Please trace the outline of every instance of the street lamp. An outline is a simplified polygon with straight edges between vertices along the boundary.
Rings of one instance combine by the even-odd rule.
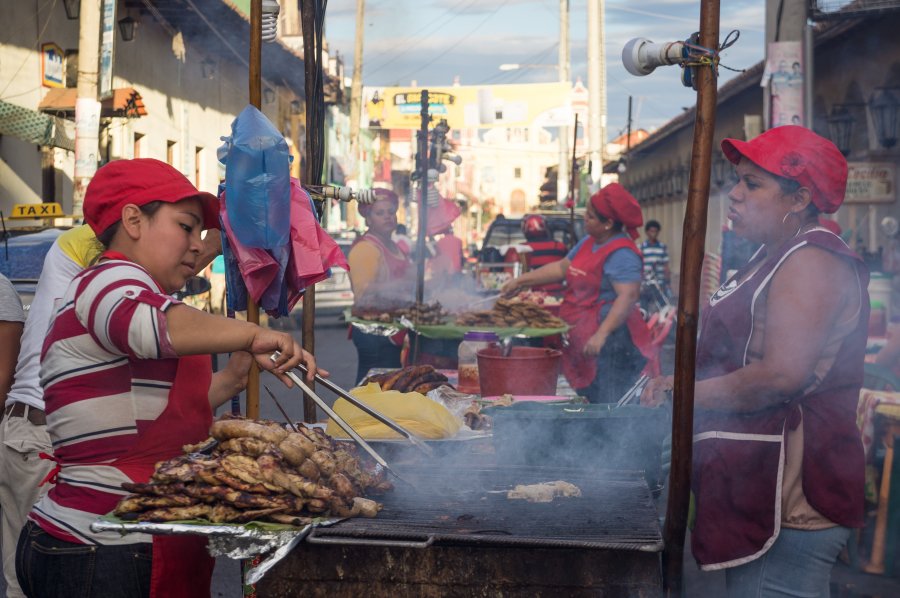
[[[851,143],[852,127],[855,119],[851,114],[846,104],[835,104],[832,108],[831,113],[826,117],[826,121],[829,127],[830,136],[832,141],[844,156],[849,155],[851,148]],[[873,118],[875,110],[873,109]]]
[[[900,103],[890,89],[896,90],[898,88],[877,88],[869,102],[868,107],[874,123],[879,143],[886,148],[890,148],[896,145],[898,137],[897,129],[898,121],[898,111],[900,111]]]
[[[64,6],[67,17],[70,20],[75,20],[79,19],[80,13],[80,0],[64,0]]]
[[[136,27],[138,21],[127,15],[118,21],[118,25],[120,32],[123,41],[128,42],[133,41]]]

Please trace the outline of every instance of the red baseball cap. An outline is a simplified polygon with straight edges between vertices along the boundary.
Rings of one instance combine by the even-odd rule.
[[[722,150],[728,160],[737,165],[742,156],[773,175],[793,180],[810,190],[812,203],[821,211],[827,213],[835,213],[844,201],[848,169],[846,159],[832,142],[804,127],[791,125],[770,129],[748,142],[734,139],[724,139],[721,144]]]
[[[155,159],[142,158],[114,160],[99,168],[86,190],[83,206],[84,220],[98,236],[121,219],[122,208],[129,203],[139,207],[155,201],[173,203],[194,197],[199,200],[203,209],[204,229],[219,229],[218,200],[213,194],[200,191],[179,171],[167,163]]]
[[[611,183],[598,191],[591,197],[590,201],[597,213],[607,219],[619,222],[625,227],[632,239],[638,238],[639,234],[637,230],[643,223],[642,211],[638,202],[623,186],[617,183]]]

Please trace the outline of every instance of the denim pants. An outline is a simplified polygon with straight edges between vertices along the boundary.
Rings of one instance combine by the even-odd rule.
[[[152,546],[149,542],[126,545],[98,545],[76,544],[57,539],[44,531],[30,520],[23,529],[18,542],[16,557],[16,570],[19,583],[24,593],[30,598],[105,598],[114,596],[118,598],[149,597],[152,559]]]
[[[587,388],[577,389],[579,395],[586,398],[592,403],[616,403],[637,380],[641,371],[646,364],[646,360],[634,344],[628,326],[624,324],[609,334],[606,342],[597,358],[597,368],[594,380]]]
[[[394,344],[389,337],[365,333],[354,327],[351,330],[351,338],[358,355],[358,363],[356,380],[357,384],[364,378],[369,370],[374,367],[391,368],[401,368],[401,347]]]
[[[729,598],[808,597],[813,598],[828,598],[831,571],[839,553],[848,540],[851,530],[845,527],[834,527],[828,529],[812,531],[782,528],[773,546],[761,557],[747,564],[726,570],[726,585]]]

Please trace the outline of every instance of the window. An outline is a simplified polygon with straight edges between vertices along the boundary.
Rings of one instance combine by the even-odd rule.
[[[514,178],[517,179],[521,179],[522,177],[522,171],[521,167],[515,167],[514,170]]]
[[[176,142],[169,140],[168,142],[167,140],[166,160],[169,165],[175,166],[175,160]]]
[[[133,144],[133,158],[138,158],[142,157],[142,148],[144,135],[139,133],[134,133]]]
[[[203,154],[203,147],[195,147],[194,158],[194,180],[195,186],[200,187],[201,185],[202,172]]]

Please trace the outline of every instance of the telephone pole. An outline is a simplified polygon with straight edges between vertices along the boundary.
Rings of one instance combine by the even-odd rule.
[[[363,50],[364,30],[365,0],[357,0],[356,7],[356,23],[353,73],[351,86],[350,109],[350,133],[351,149],[358,178],[359,138],[361,112],[362,90]]]
[[[99,150],[99,130],[100,104],[97,98],[98,92],[101,0],[82,0],[80,12],[76,107],[74,188],[72,213],[74,217],[81,218],[83,213],[83,201],[86,189],[97,169]]]
[[[559,81],[568,85],[570,77],[569,72],[569,44],[568,40],[569,30],[569,0],[560,0],[560,22],[558,55],[559,65]],[[568,142],[569,130],[567,126],[560,126],[558,130],[559,142],[559,152],[557,184],[557,201],[563,204],[566,200],[568,189],[568,173],[569,159]]]
[[[590,143],[590,154],[592,165],[592,177],[595,182],[599,181],[602,172],[607,122],[605,44],[605,0],[588,0],[588,75],[589,107],[588,132]]]

